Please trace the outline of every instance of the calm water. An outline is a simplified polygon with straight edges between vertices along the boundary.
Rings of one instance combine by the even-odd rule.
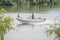
[[[14,18],[14,23],[13,27],[17,30],[12,30],[8,32],[5,36],[5,40],[53,40],[54,36],[52,35],[51,37],[47,37],[46,32],[45,34],[46,29],[44,28],[49,28],[49,25],[29,25],[25,24],[27,25],[22,24],[24,25],[19,25],[20,22],[16,20],[17,15],[18,13],[12,13],[8,14],[8,13],[4,15],[8,16],[12,16],[10,17]],[[58,9],[49,10],[48,12],[42,13],[37,13],[39,14],[35,13],[35,17],[39,17],[40,16],[47,19],[52,20],[53,20],[57,17],[60,17],[60,8]],[[26,18],[30,15],[32,14],[30,13],[19,13],[21,17],[22,15],[22,17]],[[58,20],[58,19],[57,18],[57,20]]]

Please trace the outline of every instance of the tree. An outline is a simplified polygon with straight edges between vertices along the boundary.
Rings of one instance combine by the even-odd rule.
[[[4,40],[4,36],[9,30],[13,29],[11,22],[12,24],[12,18],[8,17],[4,17],[4,14],[1,12],[0,13],[1,13],[3,14],[0,14],[0,40]],[[0,11],[3,11],[3,12],[5,11],[1,10]]]

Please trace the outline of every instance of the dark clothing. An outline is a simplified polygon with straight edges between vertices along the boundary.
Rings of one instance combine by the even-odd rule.
[[[20,17],[18,13],[18,19]]]
[[[32,19],[34,19],[34,14],[32,12]]]

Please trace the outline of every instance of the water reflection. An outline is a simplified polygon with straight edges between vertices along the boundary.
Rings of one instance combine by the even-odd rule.
[[[17,24],[17,27],[27,26],[31,26],[33,28],[35,28],[33,27],[38,25],[29,24],[25,23],[21,24]],[[40,24],[40,26],[41,26],[41,25]]]
[[[41,11],[45,12],[54,8],[56,7],[54,6],[52,7],[48,6],[44,6],[36,5],[33,5],[29,6],[0,6],[0,9],[3,8],[7,11],[5,12],[43,12]]]

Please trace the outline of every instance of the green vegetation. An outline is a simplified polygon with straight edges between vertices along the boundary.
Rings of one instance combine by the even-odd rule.
[[[2,6],[6,6],[4,5],[8,6],[12,6],[14,4],[18,6],[21,5],[28,5],[26,4],[33,5],[50,5],[50,6],[58,4],[54,1],[52,0],[0,0],[1,1],[0,4]]]
[[[0,11],[0,40],[4,40],[4,36],[9,30],[13,29],[11,22],[12,24],[12,18],[8,17],[4,17],[4,9],[3,9],[1,10]]]
[[[60,0],[0,0],[0,8],[6,8],[4,9],[8,11],[6,12],[33,12],[31,11],[36,12],[47,11],[48,10],[56,7],[60,7]]]
[[[49,36],[51,36],[52,34],[56,34],[53,36],[55,36],[54,40],[60,40],[60,25],[58,24],[53,24],[55,25],[50,25],[51,28],[49,30],[48,28],[46,32],[48,33]]]

